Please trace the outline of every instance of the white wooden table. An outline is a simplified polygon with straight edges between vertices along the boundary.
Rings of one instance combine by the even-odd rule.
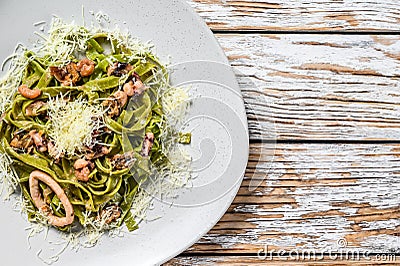
[[[248,111],[251,151],[247,172],[241,189],[230,209],[218,224],[195,245],[165,265],[253,265],[267,263],[271,265],[362,265],[371,264],[400,265],[400,1],[396,0],[256,0],[195,0],[189,2],[205,20],[214,32],[237,72]],[[359,252],[360,258],[330,256],[327,252],[336,250],[339,255],[348,251]],[[257,190],[250,192],[248,187],[250,178],[265,179]],[[296,253],[317,252],[318,257],[298,258]],[[266,249],[276,251],[271,258],[261,256]],[[275,153],[272,163],[269,154]],[[270,140],[276,137],[276,146]]]

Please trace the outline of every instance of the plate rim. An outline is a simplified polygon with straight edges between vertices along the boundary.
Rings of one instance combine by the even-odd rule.
[[[233,192],[230,194],[229,201],[223,209],[221,207],[221,214],[216,218],[216,222],[211,224],[202,232],[196,235],[193,240],[189,242],[186,246],[168,257],[162,260],[159,264],[160,265],[169,261],[185,251],[192,246],[197,242],[211,230],[221,219],[226,213],[236,196],[242,184],[247,166],[243,170],[238,179],[236,187],[230,190]],[[235,81],[234,82],[238,89],[239,96],[244,106],[244,99],[238,82],[237,77],[234,72],[226,54],[221,45],[218,41],[215,35],[205,22],[195,10],[195,9],[188,4],[185,0],[177,0],[188,10],[196,21],[203,29],[209,35],[216,46],[224,56],[223,60],[226,62],[219,62],[225,64],[230,67],[230,70],[235,77]],[[246,151],[247,161],[248,161],[250,149],[250,145],[247,114],[245,109],[244,111],[245,124],[246,136],[247,134]]]

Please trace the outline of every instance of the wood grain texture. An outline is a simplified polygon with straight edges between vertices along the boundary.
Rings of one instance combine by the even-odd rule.
[[[400,140],[400,134],[400,85],[400,36],[338,35],[313,34],[309,35],[233,35],[219,34],[217,38],[225,50],[233,67],[237,71],[241,88],[248,108],[249,128],[252,139],[269,139],[273,138],[288,140],[296,139],[303,140]]]
[[[363,252],[400,252],[400,144],[375,145],[371,144],[278,144],[276,148],[268,144],[252,144],[249,164],[242,187],[229,210],[214,228],[186,253],[192,254],[232,253],[255,254],[267,245],[269,250],[313,250],[317,252],[326,252],[338,250],[338,241],[345,241],[348,249]],[[262,180],[260,186],[251,193],[248,188],[251,179]],[[270,156],[263,156],[275,152],[273,165]]]
[[[254,30],[285,31],[289,30],[324,31],[368,31],[372,30],[377,31],[400,31],[400,7],[397,1],[375,0],[300,0],[298,1],[286,0],[192,0],[188,2],[199,14],[213,30],[222,30],[226,31],[235,30]]]
[[[355,35],[343,34],[350,32],[387,31],[400,32],[400,5],[395,1],[371,0],[318,0],[314,1],[264,0],[192,0],[188,2],[217,34],[217,38],[226,52],[234,69],[237,73],[247,109],[251,143],[251,154],[244,182],[234,202],[222,219],[209,233],[182,255],[170,261],[168,265],[400,265],[400,256],[377,257],[373,255],[367,260],[332,259],[326,256],[320,260],[294,260],[285,256],[264,261],[254,255],[261,251],[284,252],[357,252],[362,255],[368,253],[400,253],[400,144],[340,144],[340,142],[384,141],[393,142],[400,140],[399,104],[400,100],[400,35]],[[246,32],[276,32],[276,34],[235,34]],[[248,190],[253,181],[260,184],[254,191]],[[338,142],[338,144],[305,144],[316,142]],[[273,139],[289,142],[275,145]],[[326,34],[330,30],[341,34]],[[289,144],[292,139],[300,144]],[[256,145],[260,140],[269,142]],[[283,34],[293,32],[298,34]]]
[[[291,259],[296,257],[296,254],[291,257],[287,256],[283,256],[280,258],[273,258],[273,260],[262,260],[257,257],[245,256],[226,256],[222,257],[218,256],[211,256],[199,257],[195,256],[191,257],[178,257],[163,265],[166,266],[176,266],[199,265],[203,266],[210,265],[242,266],[253,265],[258,266],[258,265],[281,266],[283,265],[288,266],[303,266],[326,265],[361,266],[379,265],[396,266],[400,265],[400,260],[398,256],[390,255],[386,257],[380,257],[372,256],[368,259],[352,260],[347,260],[333,259],[329,257],[318,257],[314,260],[310,259],[301,260]]]

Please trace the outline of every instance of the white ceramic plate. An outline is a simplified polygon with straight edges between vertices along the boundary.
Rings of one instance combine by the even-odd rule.
[[[222,50],[209,29],[184,1],[144,0],[140,1],[124,0],[47,1],[43,0],[27,1],[0,1],[0,19],[2,42],[0,53],[1,60],[10,55],[18,42],[22,42],[29,47],[35,38],[33,32],[40,29],[32,24],[41,21],[50,22],[53,14],[69,21],[73,19],[78,22],[82,21],[82,4],[84,4],[87,24],[92,18],[88,11],[104,11],[123,28],[129,29],[132,34],[144,41],[150,41],[154,43],[156,54],[165,62],[169,57],[173,67],[172,80],[174,84],[190,85],[194,100],[189,114],[187,128],[193,131],[193,142],[188,149],[194,159],[193,166],[197,177],[193,182],[193,188],[184,190],[173,206],[156,200],[154,208],[149,213],[149,217],[161,217],[157,220],[140,223],[140,229],[131,234],[115,238],[103,237],[100,243],[93,248],[81,250],[77,253],[67,248],[55,265],[155,265],[160,264],[184,251],[210,230],[223,215],[231,203],[237,192],[244,174],[248,158],[248,136],[245,109],[235,77]],[[0,203],[0,250],[2,265],[44,265],[36,254],[42,249],[41,257],[48,257],[57,253],[62,246],[48,243],[43,234],[31,239],[31,248],[28,249],[26,228],[28,224],[20,214],[12,210],[13,202]],[[49,237],[57,238],[58,234],[51,229]]]

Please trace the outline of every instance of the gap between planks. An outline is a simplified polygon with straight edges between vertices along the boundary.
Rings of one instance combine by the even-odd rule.
[[[211,30],[215,34],[238,34],[247,35],[258,34],[265,35],[274,34],[278,35],[297,34],[297,35],[304,34],[309,34],[322,35],[326,34],[329,35],[333,34],[340,35],[400,35],[400,31],[358,31],[354,30],[348,31],[315,31],[293,30],[281,30],[277,31],[269,30],[232,30],[226,29],[228,30]]]
[[[269,139],[250,139],[250,143],[253,144],[261,143],[262,144],[275,144],[273,143],[280,144],[328,144],[326,145],[335,144],[400,144],[400,140],[359,140],[353,139],[337,140],[331,139],[333,140],[326,139],[328,140],[308,139],[292,139],[294,140],[286,139],[288,140],[282,139],[273,140]]]
[[[218,256],[210,254],[206,256],[180,256],[163,265],[166,266],[176,266],[199,265],[203,266],[212,265],[233,266],[254,265],[256,266],[260,265],[279,266],[285,265],[290,266],[307,266],[330,265],[357,266],[370,266],[377,265],[398,266],[400,263],[400,256],[394,256],[389,254],[383,258],[372,255],[370,260],[364,258],[351,260],[351,259],[346,260],[335,259],[331,259],[329,255],[323,256],[316,255],[316,259],[304,259],[300,258],[299,260],[295,259],[296,253],[291,256],[286,255],[274,256],[272,260],[269,258],[264,260],[252,255],[238,256],[233,255],[229,256]]]

